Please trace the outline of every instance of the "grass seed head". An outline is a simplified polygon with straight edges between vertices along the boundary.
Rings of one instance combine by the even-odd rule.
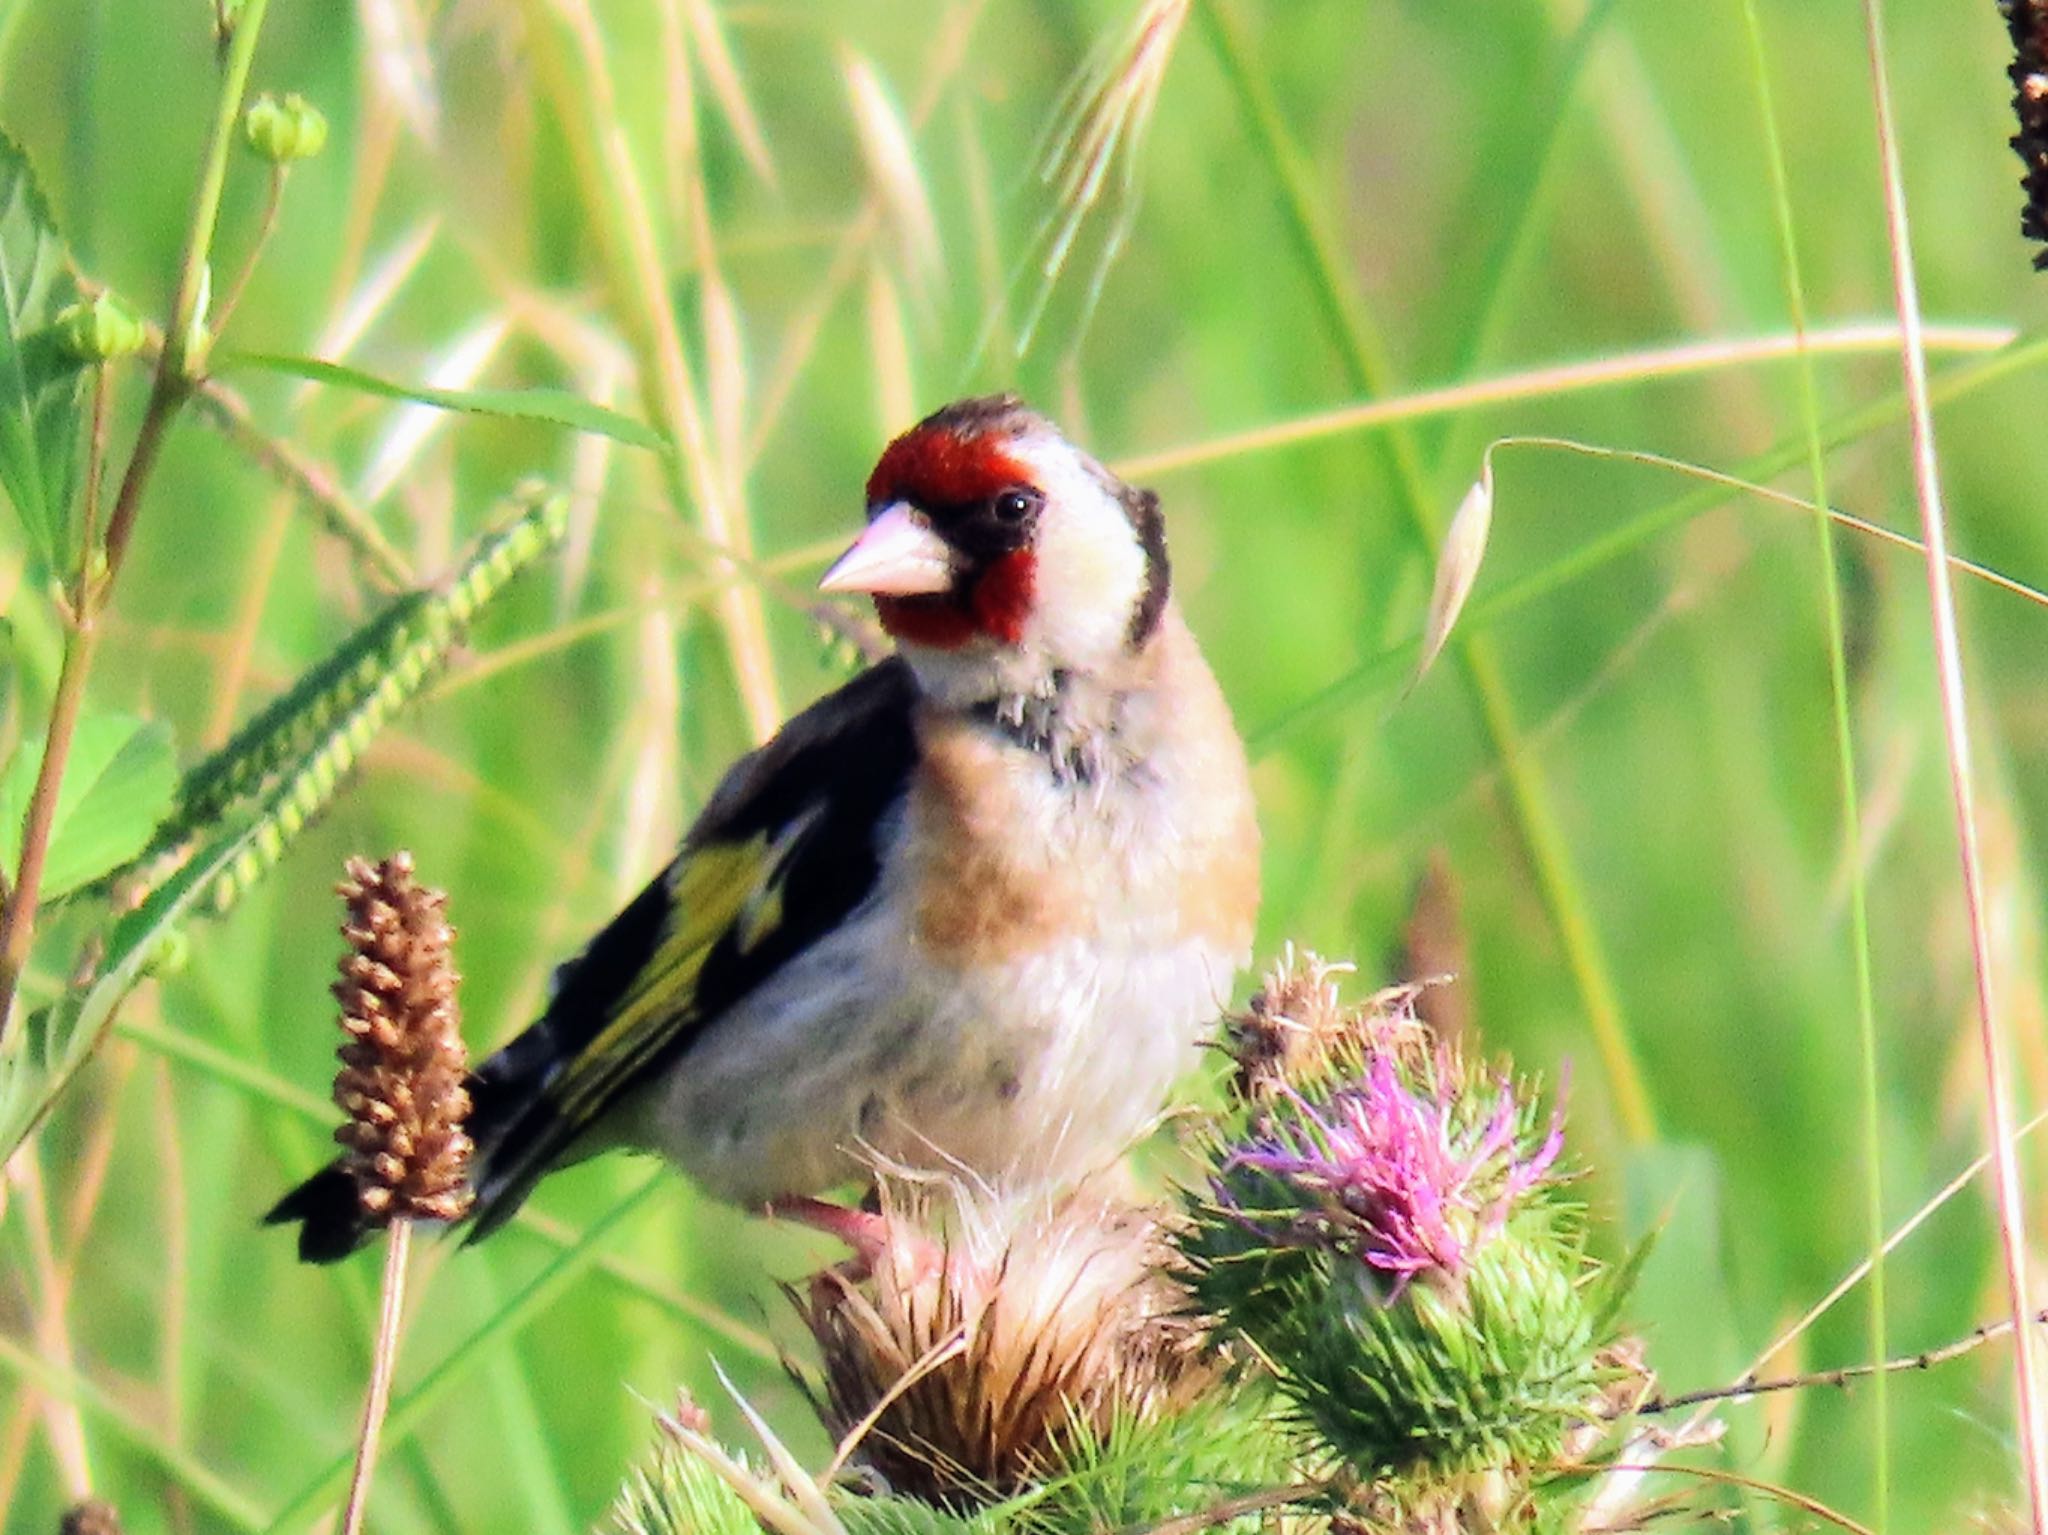
[[[2022,161],[2024,198],[2021,219],[2022,234],[2043,247],[2034,255],[2034,267],[2048,271],[2048,0],[2001,0],[2001,8],[2008,22],[2015,54],[2009,69],[2019,129],[2009,142]]]
[[[342,931],[348,943],[334,988],[344,1034],[333,1098],[349,1117],[336,1133],[367,1221],[380,1227],[395,1219],[453,1220],[470,1206],[467,1061],[459,1030],[456,990],[459,979],[449,956],[453,932],[445,917],[445,895],[415,883],[411,856],[401,851],[377,865],[352,857],[339,890],[348,907]]]

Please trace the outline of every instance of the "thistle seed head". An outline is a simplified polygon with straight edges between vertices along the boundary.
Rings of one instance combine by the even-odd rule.
[[[1100,1441],[1117,1421],[1148,1421],[1187,1404],[1214,1381],[1216,1369],[1186,1296],[1163,1272],[1170,1255],[1157,1211],[1111,1205],[1086,1194],[1028,1213],[1005,1233],[973,1229],[942,1244],[928,1234],[929,1199],[885,1185],[886,1243],[865,1280],[830,1269],[793,1297],[824,1358],[822,1418],[837,1438],[870,1421],[856,1455],[895,1492],[951,1507],[993,1503],[1058,1470],[1085,1437]]]
[[[377,1227],[398,1219],[453,1220],[467,1211],[472,1195],[465,1178],[472,1146],[464,1125],[470,1110],[466,1055],[459,1031],[456,991],[444,894],[415,883],[411,855],[401,851],[377,865],[352,857],[339,890],[348,908],[342,931],[348,943],[334,990],[346,1039],[337,1052],[342,1065],[335,1079],[334,1100],[349,1117],[336,1132],[366,1220]]]

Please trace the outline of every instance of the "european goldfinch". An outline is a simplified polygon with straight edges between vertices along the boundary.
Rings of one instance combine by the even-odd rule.
[[[473,1241],[503,1224],[550,1169],[612,1146],[662,1153],[711,1194],[746,1206],[831,1211],[811,1198],[882,1164],[963,1173],[993,1188],[1025,1190],[1074,1181],[1115,1157],[1157,1116],[1248,959],[1258,895],[1258,837],[1244,751],[1221,693],[1173,602],[1158,497],[1122,483],[1013,396],[949,404],[890,443],[867,482],[867,528],[819,583],[825,592],[869,594],[899,652],[806,709],[726,774],[669,866],[560,972],[544,1014],[475,1073],[471,1130],[478,1149]],[[286,1196],[269,1219],[301,1222],[301,1257],[334,1261],[364,1238],[351,1184],[333,1167]]]

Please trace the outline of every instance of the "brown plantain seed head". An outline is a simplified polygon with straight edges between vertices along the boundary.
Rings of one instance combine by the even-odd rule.
[[[376,865],[352,857],[339,890],[348,908],[342,931],[349,944],[334,990],[346,1039],[337,1052],[342,1065],[335,1079],[334,1100],[350,1118],[336,1131],[365,1216],[376,1226],[398,1219],[453,1220],[466,1212],[473,1197],[466,1176],[472,1145],[464,1126],[470,1110],[466,1051],[461,1040],[445,896],[414,881],[411,855],[402,851]]]

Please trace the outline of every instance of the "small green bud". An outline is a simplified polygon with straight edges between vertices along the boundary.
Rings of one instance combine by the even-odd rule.
[[[159,978],[180,974],[188,967],[191,951],[190,935],[182,928],[174,928],[159,938],[144,967],[147,974]]]
[[[111,292],[103,292],[96,297],[71,304],[59,312],[53,323],[65,349],[74,357],[86,363],[100,363],[134,354],[143,346],[146,336],[144,324]]]
[[[279,96],[268,92],[261,94],[243,115],[244,140],[257,155],[274,164],[281,165],[318,155],[327,140],[328,126],[324,115],[297,92]]]

